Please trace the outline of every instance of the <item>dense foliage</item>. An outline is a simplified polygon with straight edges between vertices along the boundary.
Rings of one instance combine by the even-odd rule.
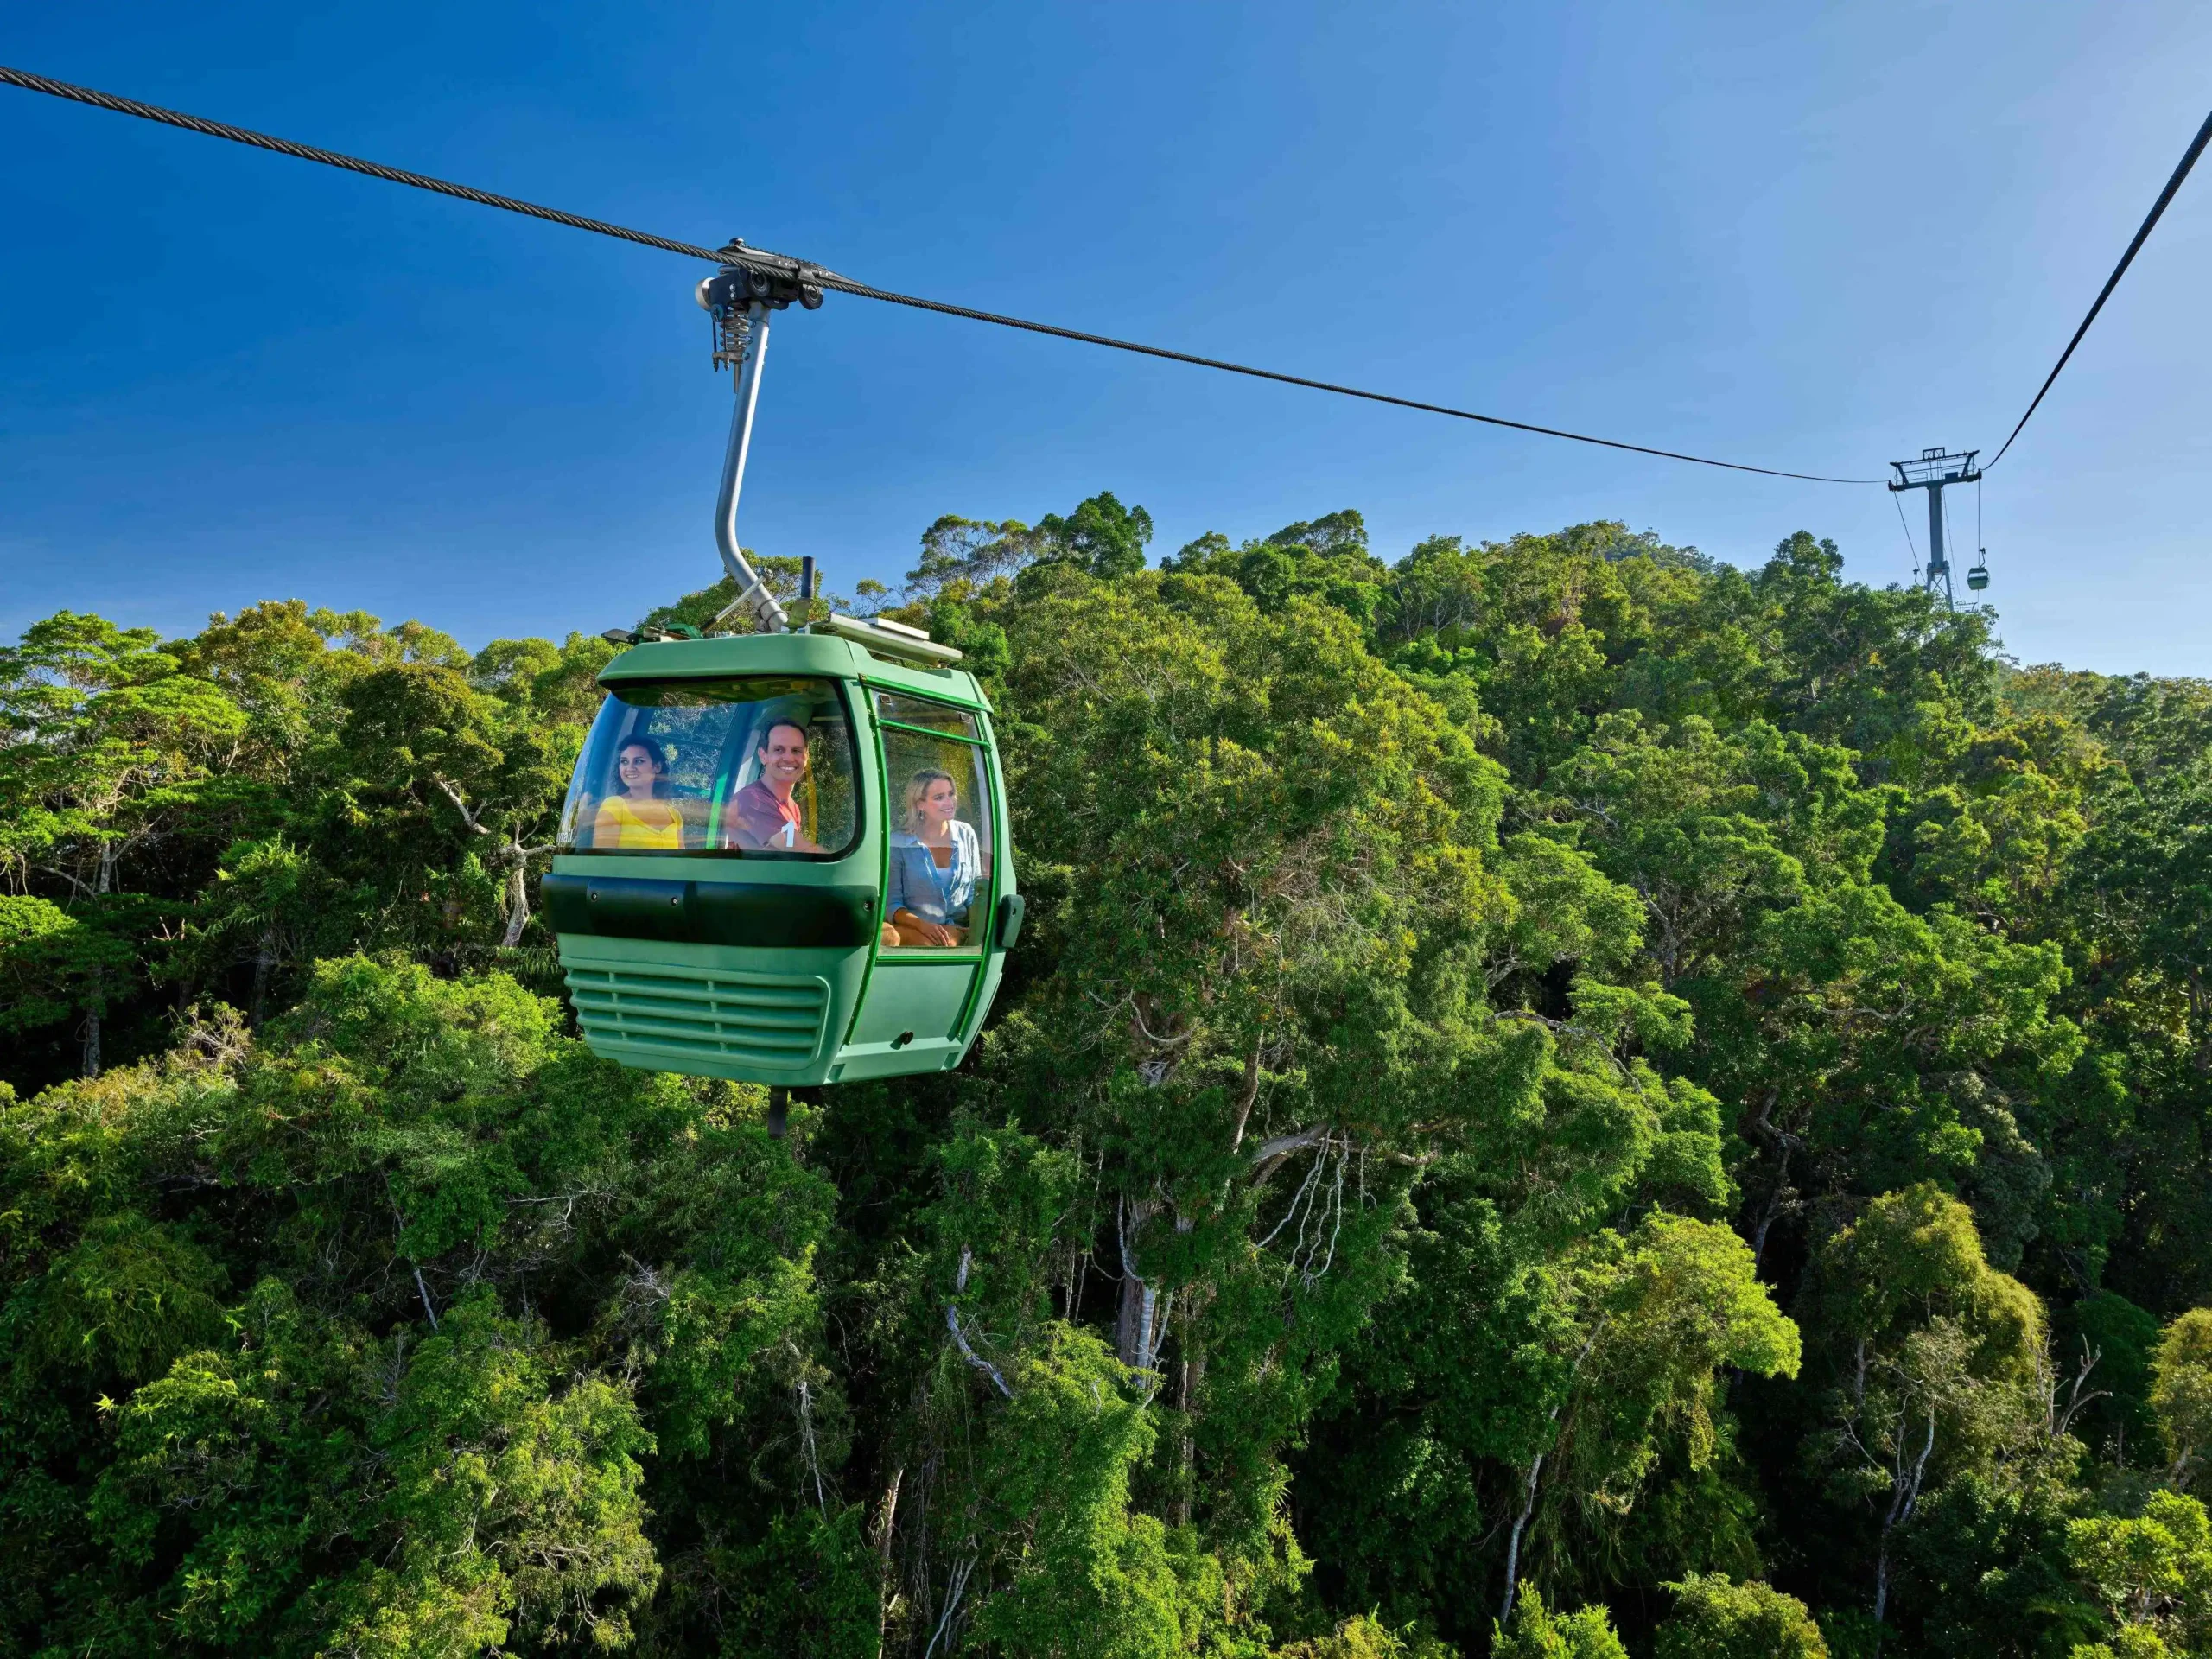
[[[1151,564],[1149,517],[1103,494],[1039,525],[941,519],[903,594],[860,594],[965,648],[997,703],[1031,920],[984,1042],[958,1075],[836,1090],[772,1139],[760,1090],[619,1070],[575,1040],[534,890],[607,645],[501,639],[473,654],[429,627],[269,602],[176,641],[65,612],[0,654],[0,1653],[1085,1655],[1612,1656],[2212,1654],[2212,1526],[2197,1494],[2212,1457],[2212,685],[2011,666],[1981,613],[1842,582],[1835,548],[1799,532],[1751,573],[1605,523],[1479,546],[1438,537],[1386,565],[1346,511],[1239,546],[1211,535]],[[658,613],[702,622],[726,588]]]

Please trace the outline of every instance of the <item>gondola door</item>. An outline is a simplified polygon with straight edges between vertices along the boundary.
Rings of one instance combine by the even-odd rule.
[[[909,1071],[954,1065],[964,1051],[998,941],[994,938],[1004,830],[986,736],[976,711],[878,685],[868,690],[877,742],[884,825],[883,893],[875,957],[846,1052],[845,1077],[871,1075],[871,1057],[897,1055]]]

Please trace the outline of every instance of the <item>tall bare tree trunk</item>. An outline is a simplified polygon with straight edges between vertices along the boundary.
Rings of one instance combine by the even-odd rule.
[[[528,853],[516,836],[506,851],[512,861],[509,887],[508,919],[503,939],[505,948],[512,949],[518,944],[531,917],[527,890],[527,874]]]
[[[1785,1141],[1781,1146],[1773,1186],[1763,1213],[1756,1227],[1752,1242],[1753,1273],[1758,1274],[1763,1262],[1764,1250],[1771,1225],[1777,1217],[1789,1191],[1788,1179],[1791,1148]]]
[[[1549,1449],[1535,1453],[1526,1478],[1523,1505],[1511,1529],[1506,1567],[1506,1586],[1499,1624],[1509,1622],[1517,1597],[1519,1555],[1522,1536],[1536,1506],[1541,1468],[1549,1452]],[[1602,1318],[1586,1338],[1570,1370],[1568,1380],[1569,1391],[1604,1329],[1605,1322]],[[1549,1408],[1548,1421],[1556,1426],[1568,1397],[1565,1395]]]
[[[249,1022],[251,1028],[258,1031],[265,1018],[268,985],[275,958],[275,931],[272,925],[264,929],[257,943],[254,958],[250,997]]]
[[[1157,1199],[1124,1200],[1117,1215],[1122,1274],[1116,1326],[1116,1355],[1123,1364],[1135,1369],[1145,1364],[1153,1337],[1153,1325],[1157,1306],[1156,1289],[1136,1272],[1135,1252],[1142,1225],[1160,1208]]]
[[[879,1580],[878,1595],[879,1609],[878,1659],[882,1659],[889,1606],[893,1595],[894,1583],[892,1565],[892,1550],[897,1507],[905,1471],[903,1465],[895,1469],[882,1497],[875,1521],[874,1542],[877,1556]]]
[[[97,1078],[101,1073],[103,1063],[102,1046],[105,977],[96,968],[92,976],[91,1007],[86,1018],[81,1058],[81,1073],[87,1078]],[[112,842],[102,842],[95,893],[104,897],[113,891],[115,857]]]
[[[1204,1345],[1194,1332],[1202,1302],[1194,1294],[1185,1313],[1182,1342],[1185,1352],[1179,1365],[1178,1407],[1182,1417],[1178,1433],[1180,1489],[1175,1507],[1177,1525],[1188,1526],[1192,1521],[1195,1480],[1194,1432],[1196,1402],[1204,1380],[1206,1361]]]
[[[1901,1446],[1893,1478],[1892,1501],[1883,1522],[1878,1551],[1876,1592],[1872,1611],[1875,1627],[1874,1655],[1879,1659],[1885,1634],[1885,1623],[1891,1575],[1891,1544],[1894,1529],[1912,1519],[1933,1448],[1936,1427],[1933,1408],[1928,1410],[1926,1433],[1922,1448],[1908,1466]]]
[[[1188,1526],[1192,1520],[1195,1480],[1194,1426],[1197,1398],[1205,1373],[1206,1356],[1198,1321],[1214,1295],[1210,1284],[1192,1284],[1186,1294],[1180,1338],[1178,1385],[1179,1493],[1175,1506],[1177,1525]],[[1194,1218],[1179,1214],[1175,1224],[1178,1234],[1187,1234],[1194,1229]]]
[[[1523,1534],[1535,1508],[1541,1470],[1547,1454],[1539,1452],[1532,1461],[1526,1479],[1523,1505],[1515,1520],[1510,1532],[1505,1575],[1506,1586],[1499,1622],[1502,1626],[1510,1622],[1517,1597],[1519,1555]]]
[[[2202,968],[2192,966],[2189,971],[2189,988],[2192,1020],[2197,1036],[2193,1056],[2193,1066],[2201,1074],[2212,1071],[2212,1026],[2206,1020],[2208,999]]]

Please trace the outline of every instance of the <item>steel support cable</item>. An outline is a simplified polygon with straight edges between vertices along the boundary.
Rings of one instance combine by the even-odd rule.
[[[2005,454],[2034,413],[2065,366],[2208,144],[2212,139],[2212,114],[2208,114],[2158,197],[2038,391],[1988,466],[1993,467]]]
[[[735,245],[719,249],[682,242],[133,99],[0,65],[0,83],[240,143],[708,262],[800,276],[826,290],[1166,360],[1544,436],[1717,468],[1806,481],[1849,485],[1879,485],[1886,480],[1818,475],[1740,463],[1579,433],[1116,338],[877,288],[787,256]]]
[[[0,65],[1,83],[315,162],[671,252],[728,264],[728,254],[431,177],[10,67]]]
[[[1141,343],[1017,318],[874,288],[826,274],[819,279],[822,286],[848,294],[1197,366],[1536,435],[1708,467],[1806,481],[1849,485],[1885,484],[1886,480],[1816,475],[1729,461],[1573,432]]]

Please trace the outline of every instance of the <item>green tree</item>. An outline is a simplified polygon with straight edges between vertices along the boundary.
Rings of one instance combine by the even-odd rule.
[[[1066,517],[1048,513],[1039,524],[1035,535],[1043,558],[1070,563],[1096,577],[1108,579],[1128,575],[1143,569],[1154,527],[1150,514],[1141,506],[1125,508],[1111,491],[1106,491],[1083,501]]]
[[[1533,1585],[1522,1586],[1509,1624],[1493,1626],[1491,1653],[1494,1659],[1627,1659],[1627,1651],[1613,1630],[1607,1611],[1602,1605],[1584,1606],[1565,1615],[1550,1612]]]
[[[1930,1185],[1922,1185],[1877,1199],[1823,1250],[1819,1271],[1820,1321],[1828,1348],[1827,1433],[1822,1450],[1838,1497],[1865,1504],[1875,1517],[1871,1611],[1878,1630],[1887,1617],[1900,1532],[1912,1525],[1925,1497],[1953,1478],[1986,1467],[2042,1430],[2045,1420],[2037,1392],[2044,1325],[2041,1305],[2024,1286],[1988,1267],[1968,1208]]]
[[[439,665],[403,663],[362,675],[346,687],[347,717],[340,739],[352,779],[346,792],[346,817],[359,837],[377,847],[385,867],[404,887],[425,880],[443,848],[457,843],[492,866],[497,904],[505,918],[499,943],[508,949],[518,944],[531,917],[529,877],[534,863],[552,850],[550,832],[581,743],[582,729],[534,721],[527,704],[514,710],[476,690],[456,671]],[[461,900],[448,900],[448,930],[458,923]]]
[[[129,939],[42,897],[0,895],[0,1030],[16,1037],[63,1022],[80,1009],[104,1007],[111,988],[124,982],[139,959]]]
[[[2068,1545],[2076,1569],[2120,1628],[2113,1649],[2120,1654],[2198,1651],[2212,1632],[2212,1529],[2201,1503],[2183,1494],[2162,1491],[2152,1494],[2139,1517],[2096,1516],[2075,1521],[2068,1528]]]
[[[180,672],[177,658],[158,650],[151,630],[122,630],[99,618],[63,612],[28,629],[18,645],[0,649],[0,861],[61,885],[60,901],[80,928],[36,930],[51,950],[67,935],[86,941],[67,950],[67,965],[52,982],[84,1020],[81,1064],[86,1076],[97,1076],[104,1064],[103,1027],[111,1001],[126,990],[110,967],[126,944],[142,950],[153,925],[148,905],[130,903],[123,895],[131,865],[203,800],[216,751],[244,731],[245,715],[219,688]],[[108,936],[95,944],[87,931]]]
[[[842,1087],[768,1136],[762,1090],[607,1066],[568,1035],[532,887],[609,645],[588,632],[464,647],[430,625],[272,601],[171,641],[65,613],[27,632],[0,680],[0,1650],[327,1652],[1185,1653],[1315,1658],[1474,1651],[1662,1649],[2062,1656],[2201,1649],[2202,1303],[2212,1298],[2212,999],[2202,982],[2212,684],[2009,665],[1987,613],[1844,581],[1839,549],[1801,532],[1745,571],[1611,520],[1492,541],[1436,535],[1387,563],[1349,508],[1241,541],[1209,531],[1148,569],[1149,518],[1103,493],[1041,524],[948,517],[931,526],[895,614],[963,650],[993,697],[1031,918],[980,1051],[961,1072]],[[728,605],[725,582],[652,613],[698,628]],[[798,562],[760,560],[787,597]]]
[[[1020,521],[982,522],[946,514],[921,535],[922,551],[916,567],[906,574],[906,591],[911,596],[926,601],[949,590],[964,594],[982,588],[999,578],[1014,575],[1038,556],[1044,537]]]
[[[1829,1649],[1821,1629],[1802,1602],[1761,1582],[1733,1583],[1722,1575],[1695,1575],[1668,1586],[1675,1596],[1675,1611],[1658,1627],[1655,1650],[1657,1659],[1827,1659]]]
[[[2177,1485],[2185,1485],[2212,1446],[2212,1310],[2198,1308],[2183,1313],[2164,1329],[2152,1354],[2150,1401],[2172,1461],[2168,1477]]]

